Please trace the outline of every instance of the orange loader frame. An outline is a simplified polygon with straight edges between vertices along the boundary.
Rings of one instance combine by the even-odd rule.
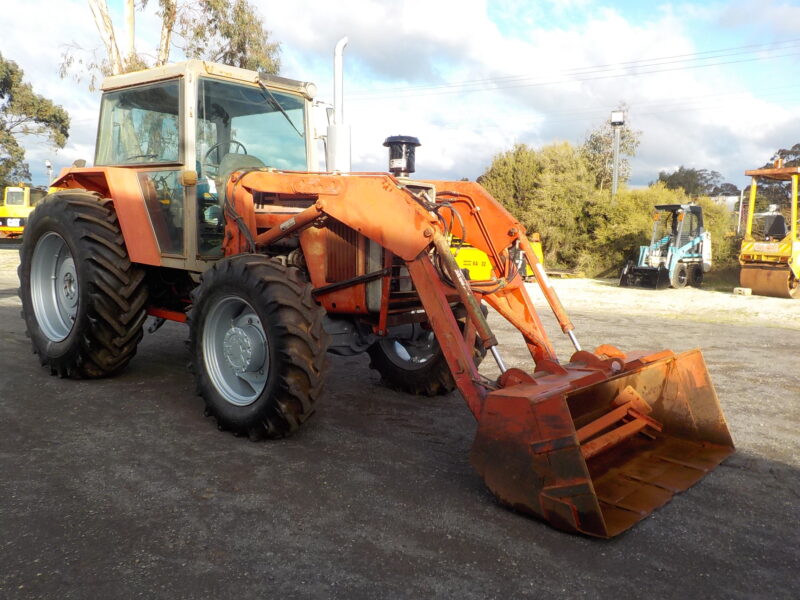
[[[286,237],[298,233],[314,286],[322,282],[311,232],[335,218],[404,261],[422,305],[463,398],[479,424],[471,461],[500,502],[544,519],[560,529],[608,538],[625,530],[678,493],[692,485],[733,451],[733,444],[700,351],[628,354],[608,345],[591,352],[581,350],[571,323],[526,237],[524,227],[475,182],[409,182],[384,174],[316,174],[255,170],[232,175],[226,191],[234,212],[255,236],[253,249],[241,226],[232,220],[226,224],[225,253],[229,255],[264,249]],[[560,363],[511,257],[516,248],[535,270],[538,285],[559,323],[577,350],[566,364]],[[446,240],[444,212],[461,225],[463,238],[487,254],[499,279],[495,282],[469,282],[457,266]],[[536,367],[533,374],[505,366],[497,348],[497,340],[479,306],[484,300],[520,331]],[[257,211],[254,196],[307,198],[311,205],[291,217]],[[503,375],[495,382],[481,376],[473,361],[471,349],[477,335],[481,345],[492,353]],[[457,302],[465,307],[468,318],[463,333],[451,308]],[[332,306],[323,293],[316,298],[329,311],[356,312],[357,306]],[[436,190],[434,204],[413,186],[424,184]],[[376,332],[384,330],[389,307],[384,301]]]

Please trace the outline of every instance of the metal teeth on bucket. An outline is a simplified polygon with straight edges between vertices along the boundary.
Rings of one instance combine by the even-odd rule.
[[[540,517],[559,529],[601,537],[612,537],[625,530],[701,479],[733,451],[733,444],[699,349],[678,355],[664,352],[628,361],[618,374],[600,372],[578,364],[566,365],[566,375],[549,375],[491,392],[484,407],[471,455],[472,463],[501,503]]]

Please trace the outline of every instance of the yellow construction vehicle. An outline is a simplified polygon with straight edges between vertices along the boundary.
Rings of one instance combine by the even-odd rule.
[[[5,188],[0,206],[0,238],[14,238],[22,235],[29,214],[40,200],[47,194],[46,190],[39,188],[32,188],[21,184],[17,186],[10,186]]]
[[[482,281],[491,280],[495,277],[489,257],[486,253],[465,242],[453,237],[451,243],[458,266],[462,269],[467,269],[471,279]],[[543,251],[540,237],[538,233],[533,233],[528,236],[531,247],[539,261],[543,266]],[[524,279],[534,279],[534,273],[530,264],[525,261],[524,272],[521,264],[517,265]]]
[[[800,242],[798,238],[798,182],[800,178],[800,167],[777,167],[745,171],[752,178],[748,208],[746,229],[739,256],[740,269],[740,285],[759,295],[789,298],[800,298]],[[768,211],[755,213],[759,182],[770,181],[791,182],[791,195],[788,203],[771,205]]]

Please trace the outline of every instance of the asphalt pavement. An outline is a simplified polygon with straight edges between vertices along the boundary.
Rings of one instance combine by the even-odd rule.
[[[500,506],[468,463],[468,455],[476,423],[457,393],[437,398],[415,398],[384,388],[364,357],[332,357],[326,395],[306,427],[289,439],[256,443],[217,430],[213,420],[205,417],[189,371],[185,326],[170,323],[144,339],[128,369],[115,378],[96,381],[59,380],[39,366],[24,332],[10,251],[0,251],[0,585],[2,598],[556,598],[797,598],[800,594],[800,527],[800,444],[797,432],[800,412],[800,330],[692,322],[692,336],[706,341],[706,356],[739,451],[701,482],[615,540],[603,541],[565,534]],[[585,313],[573,315],[586,336],[638,346],[680,347],[687,339],[674,320]],[[501,342],[511,342],[511,330],[497,325]],[[525,352],[507,353],[511,364],[521,363]],[[772,353],[767,360],[751,361],[753,352]]]

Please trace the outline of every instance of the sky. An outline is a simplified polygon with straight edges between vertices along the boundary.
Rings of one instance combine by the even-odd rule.
[[[680,166],[718,171],[725,180],[741,188],[748,183],[743,170],[762,166],[778,149],[800,144],[800,82],[794,76],[800,56],[800,1],[748,0],[688,2],[560,0],[249,0],[258,9],[274,41],[280,42],[281,76],[316,82],[322,102],[332,100],[333,50],[338,38],[349,37],[345,53],[344,118],[352,130],[352,169],[386,171],[388,160],[382,141],[391,134],[418,136],[417,177],[444,179],[476,178],[488,168],[494,156],[522,142],[536,148],[563,140],[578,146],[620,106],[627,107],[626,120],[642,141],[632,162],[631,187],[644,186]],[[41,140],[24,140],[35,184],[45,184],[44,160],[49,159],[57,170],[80,157],[92,164],[100,93],[88,90],[87,79],[59,78],[58,66],[66,49],[80,47],[86,52],[103,50],[86,0],[0,0],[1,53],[19,64],[34,89],[68,110],[73,121],[67,146],[57,152]],[[153,0],[144,13],[137,13],[137,50],[154,54],[160,28]],[[117,30],[122,28],[122,0],[108,0]]]

